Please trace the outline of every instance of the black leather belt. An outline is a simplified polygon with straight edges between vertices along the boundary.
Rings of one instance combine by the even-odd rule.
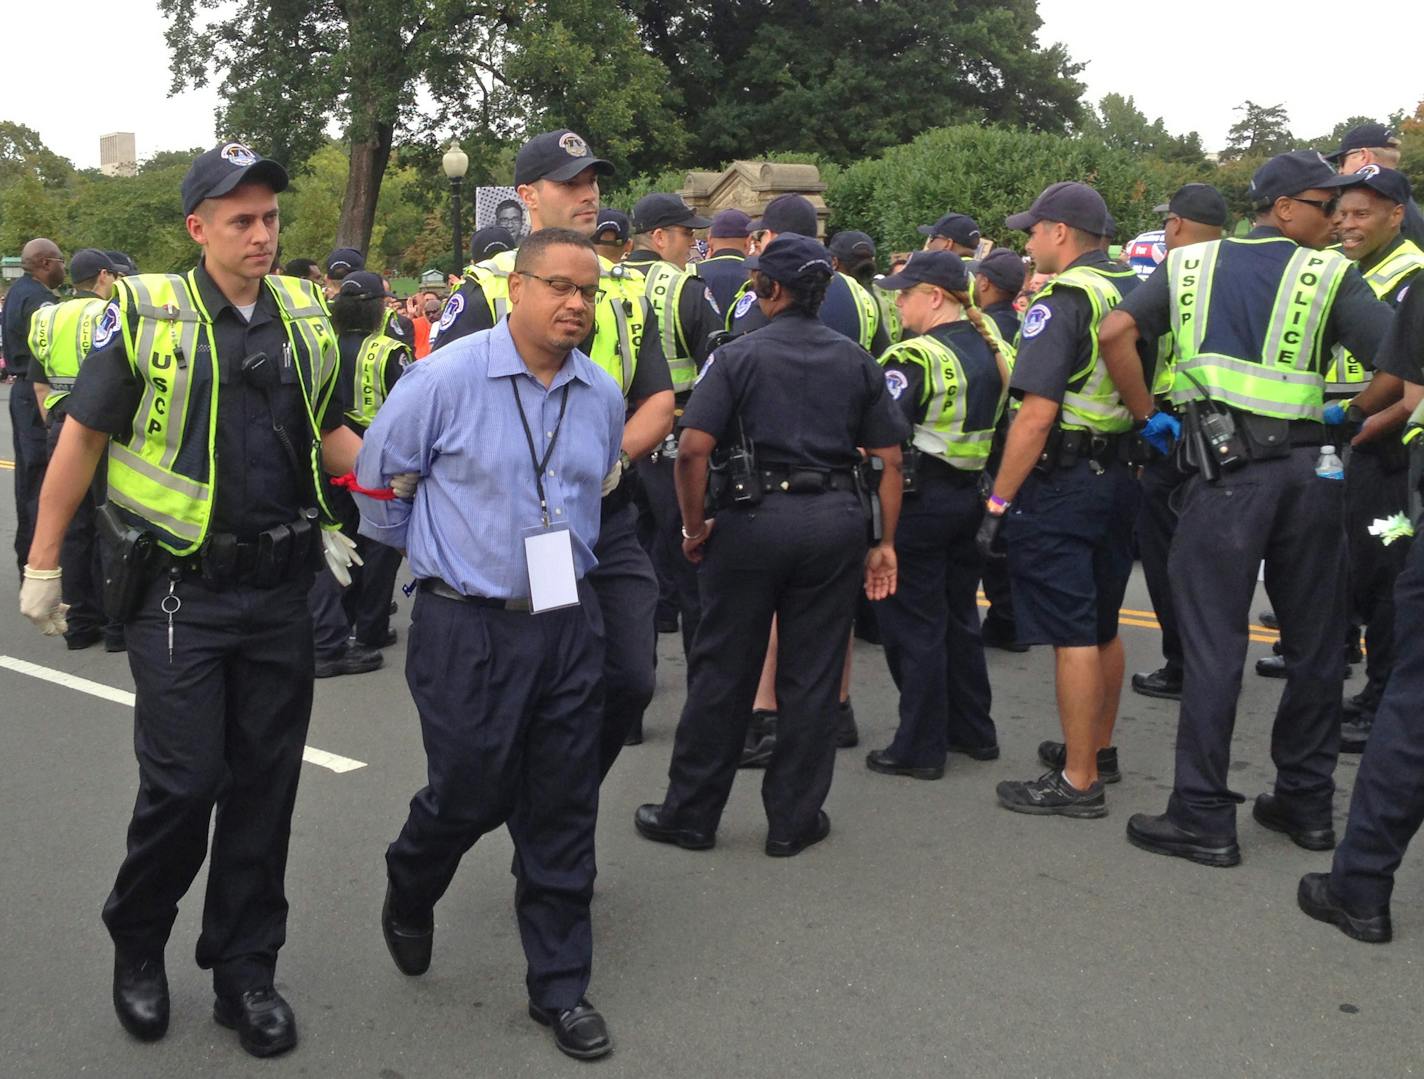
[[[855,480],[853,472],[806,468],[782,467],[760,468],[763,490],[765,494],[776,493],[815,494],[830,491],[855,491]]]
[[[420,581],[418,586],[419,590],[447,599],[478,607],[501,610],[527,612],[531,611],[531,602],[529,598],[503,598],[465,595],[438,578],[427,578]]]

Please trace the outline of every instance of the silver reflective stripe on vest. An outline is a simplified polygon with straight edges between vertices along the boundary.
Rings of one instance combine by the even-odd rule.
[[[1173,299],[1171,310],[1171,324],[1178,354],[1195,355],[1201,351],[1206,332],[1208,311],[1200,298],[1211,296],[1220,241],[1209,241],[1176,249],[1168,254],[1168,281],[1178,283],[1178,293]],[[1192,308],[1190,317],[1184,319],[1182,309],[1185,305]]]
[[[1175,365],[1178,372],[1190,372],[1210,389],[1211,400],[1257,414],[1293,419],[1321,420],[1323,405],[1319,400],[1305,404],[1290,404],[1223,387],[1211,372],[1213,368],[1255,380],[1276,381],[1297,385],[1318,386],[1322,383],[1316,372],[1268,367],[1259,363],[1219,354],[1203,353]],[[1185,381],[1187,388],[1174,390],[1172,400],[1179,404],[1201,399],[1201,394],[1189,381]]]
[[[1262,352],[1262,365],[1291,366],[1298,370],[1307,370],[1318,351],[1317,345],[1338,280],[1349,267],[1343,256],[1332,257],[1308,248],[1300,248],[1292,256],[1285,269],[1275,301]],[[1302,287],[1311,289],[1308,302],[1302,305],[1296,301]],[[1322,280],[1307,283],[1304,278],[1317,275]],[[1335,280],[1326,284],[1323,278],[1332,273]],[[1289,340],[1291,334],[1297,335],[1295,341]]]
[[[622,371],[621,388],[625,396],[629,393],[634,373],[634,361],[631,334],[627,313],[620,298],[611,296],[609,300],[614,316],[617,330],[619,359]]]
[[[1063,409],[1070,414],[1059,421],[1073,427],[1087,418],[1125,430],[1131,426],[1131,414],[1117,395],[1105,362],[1101,359],[1097,338],[1098,329],[1103,318],[1120,302],[1121,296],[1115,286],[1094,271],[1079,267],[1061,274],[1054,284],[1078,288],[1089,298],[1093,311],[1093,323],[1090,329],[1092,348],[1086,376],[1080,388],[1066,390],[1062,400]],[[1111,387],[1117,404],[1106,405],[1107,387]],[[1083,375],[1081,371],[1074,374],[1074,379]]]
[[[149,421],[156,415],[164,415],[165,442],[159,465],[171,469],[181,449],[192,383],[191,370],[203,332],[202,316],[191,302],[186,279],[180,275],[163,275],[173,291],[173,306],[159,306],[141,275],[125,279],[134,297],[133,309],[139,318],[139,334],[135,344],[134,359],[151,366],[153,357],[165,354],[175,357],[168,371],[171,391],[165,396],[158,392],[151,377],[144,379],[145,391],[133,423],[132,449],[139,452],[147,442]]]

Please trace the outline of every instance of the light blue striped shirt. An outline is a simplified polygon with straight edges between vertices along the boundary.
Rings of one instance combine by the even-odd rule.
[[[569,386],[566,414],[543,479],[551,523],[570,525],[576,575],[581,578],[597,563],[592,551],[599,534],[602,480],[618,460],[626,405],[615,381],[578,349],[571,353],[546,390],[519,356],[505,320],[492,329],[465,337],[406,369],[368,430],[355,470],[361,486],[383,488],[396,473],[415,472],[421,476],[414,501],[380,501],[357,495],[362,534],[405,551],[415,576],[441,579],[464,594],[504,598],[529,596],[523,535],[542,522],[532,461],[511,385],[515,387],[541,460],[558,422],[563,386]]]

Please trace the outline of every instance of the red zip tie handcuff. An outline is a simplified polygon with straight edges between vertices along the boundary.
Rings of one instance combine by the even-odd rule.
[[[343,488],[353,493],[362,495],[377,500],[386,501],[393,500],[397,497],[394,491],[389,487],[378,489],[370,489],[359,485],[354,472],[349,472],[341,476],[332,478],[331,483],[335,486]]]

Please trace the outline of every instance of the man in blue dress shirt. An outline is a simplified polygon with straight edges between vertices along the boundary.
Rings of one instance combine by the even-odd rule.
[[[410,635],[406,678],[418,709],[428,762],[428,784],[412,798],[408,820],[387,851],[388,887],[381,927],[398,969],[411,976],[425,972],[432,956],[434,906],[449,885],[461,857],[479,837],[507,822],[515,846],[516,912],[528,963],[529,1014],[553,1029],[559,1049],[581,1060],[605,1056],[612,1048],[603,1019],[585,997],[593,959],[589,907],[594,883],[603,646],[588,620],[592,601],[584,576],[595,566],[602,486],[616,482],[625,406],[618,385],[577,347],[590,333],[601,270],[589,239],[572,230],[549,228],[525,239],[509,279],[509,318],[493,328],[465,337],[406,371],[368,431],[356,473],[364,488],[379,488],[379,477],[414,471],[421,478],[413,501],[359,498],[363,534],[405,552],[420,583]],[[536,599],[560,568],[574,604],[541,610]],[[524,554],[531,535],[562,550],[555,566]]]

